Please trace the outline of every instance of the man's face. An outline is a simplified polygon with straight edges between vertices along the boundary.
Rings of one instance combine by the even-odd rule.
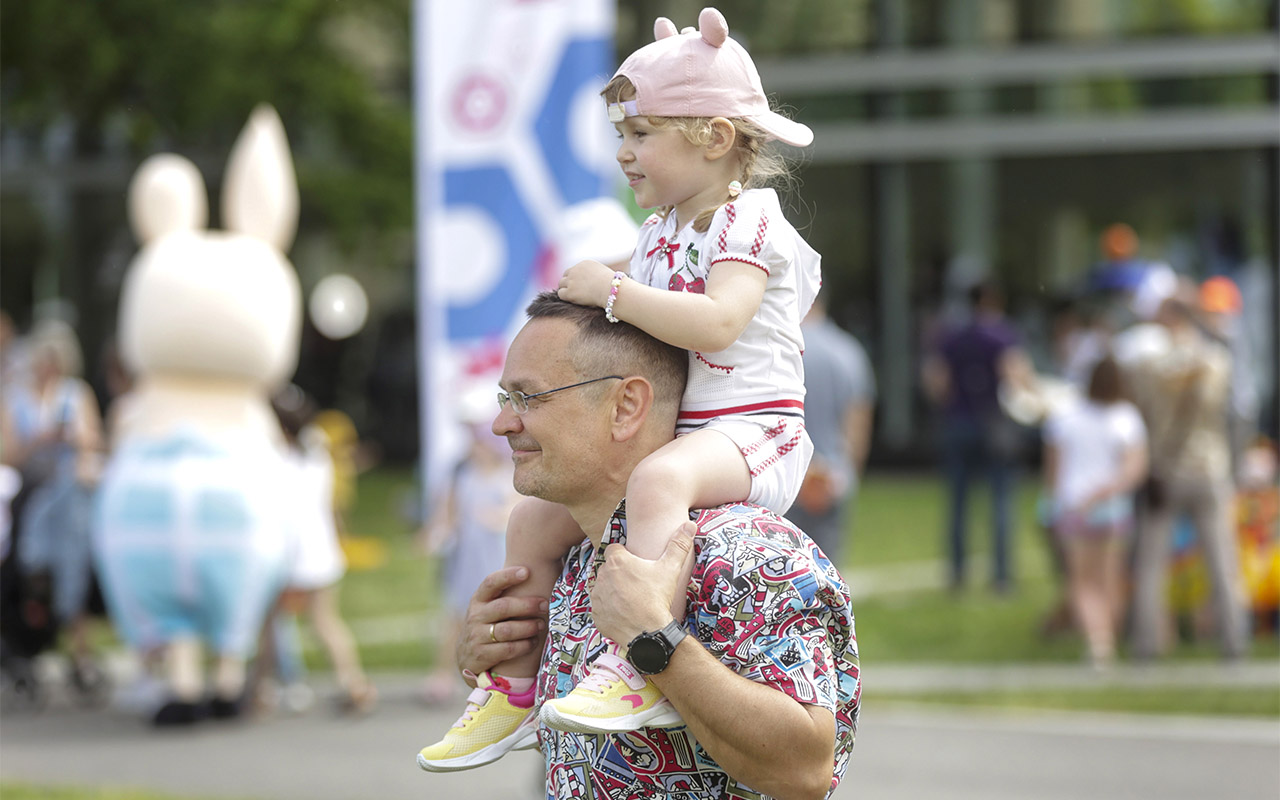
[[[518,493],[568,505],[590,492],[600,475],[599,456],[609,437],[607,404],[601,398],[598,384],[531,399],[527,412],[518,415],[509,403],[501,409],[492,426],[493,433],[507,438],[514,465],[514,485]],[[519,391],[530,395],[600,376],[582,376],[572,365],[571,354],[578,345],[576,326],[565,320],[544,318],[531,320],[516,337],[509,349],[500,385],[504,391]]]

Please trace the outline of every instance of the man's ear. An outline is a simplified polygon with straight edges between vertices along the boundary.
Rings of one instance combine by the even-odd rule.
[[[736,141],[736,128],[729,119],[722,117],[716,117],[711,120],[712,136],[711,142],[706,147],[707,157],[712,160],[718,159],[732,152]]]
[[[615,390],[615,400],[612,423],[612,431],[615,441],[625,441],[633,437],[640,431],[652,408],[654,395],[653,387],[644,377],[632,376],[624,379]]]

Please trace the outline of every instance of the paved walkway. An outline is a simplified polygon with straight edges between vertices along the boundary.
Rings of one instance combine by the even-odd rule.
[[[1208,796],[1273,799],[1280,784],[1280,720],[878,707],[873,698],[892,692],[934,688],[959,690],[1006,686],[1077,686],[1108,682],[1182,685],[1186,683],[1280,688],[1280,667],[1250,662],[1227,669],[1213,665],[1165,665],[1098,676],[1082,666],[1027,666],[877,665],[868,677],[867,702],[850,780],[835,794],[835,800],[937,797],[992,800],[1158,797],[1162,800],[1196,800]],[[60,695],[39,712],[6,712],[0,722],[0,781],[56,786],[137,787],[188,797],[269,800],[353,800],[407,798],[482,798],[486,800],[527,800],[541,796],[542,764],[536,751],[519,752],[488,768],[446,775],[425,774],[416,767],[414,754],[454,720],[458,708],[427,707],[416,700],[419,677],[402,674],[375,675],[382,696],[378,710],[360,720],[338,717],[320,705],[301,715],[280,714],[251,722],[213,723],[182,732],[151,730],[134,715],[113,709],[82,710]],[[129,668],[126,660],[115,660],[113,669]]]
[[[1083,664],[865,664],[866,704],[852,778],[835,794],[835,800],[936,797],[993,800],[1159,797],[1163,800],[1224,796],[1274,799],[1280,789],[1280,720],[876,707],[875,698],[924,691],[974,692],[1001,689],[1205,686],[1280,689],[1280,663],[1255,660],[1232,665],[1218,662],[1123,664],[1101,673]],[[320,705],[304,714],[205,726],[184,732],[155,731],[121,708],[83,709],[56,693],[43,711],[6,711],[0,721],[0,781],[99,787],[138,787],[189,797],[267,800],[361,800],[365,798],[473,798],[519,800],[541,797],[542,763],[536,751],[513,754],[495,766],[449,775],[423,774],[413,761],[418,748],[434,739],[455,719],[460,706],[428,707],[418,701],[419,675],[378,674],[381,705],[370,717],[340,718]],[[868,595],[936,586],[942,570],[932,562],[876,570],[852,582]],[[414,640],[430,634],[421,615],[364,620],[353,626],[361,643]],[[108,660],[116,685],[129,685],[138,665],[121,653]],[[62,686],[64,664],[49,658],[42,665],[47,685]],[[1061,775],[1062,766],[1093,764],[1095,772]],[[1226,763],[1231,763],[1230,788],[1222,782]],[[314,676],[323,696],[325,678]]]

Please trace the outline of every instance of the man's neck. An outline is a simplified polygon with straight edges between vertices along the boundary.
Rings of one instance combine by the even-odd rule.
[[[576,504],[569,508],[571,515],[581,528],[594,547],[599,547],[608,524],[619,502],[624,498],[620,492],[615,498],[612,494],[595,496],[601,499],[597,502],[585,502],[581,504]]]
[[[644,458],[672,440],[674,436],[675,418],[673,414],[668,422],[652,422],[637,436],[629,440],[628,445],[614,462],[601,468],[592,486],[586,487],[579,494],[580,501],[565,504],[572,516],[595,547],[599,547],[610,520],[619,503],[626,497],[628,483],[634,470]]]

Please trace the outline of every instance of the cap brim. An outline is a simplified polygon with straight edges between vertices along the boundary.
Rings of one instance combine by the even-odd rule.
[[[787,144],[798,147],[805,147],[811,144],[814,138],[812,130],[806,125],[796,122],[771,111],[751,117],[752,121],[759,125],[774,138]]]

